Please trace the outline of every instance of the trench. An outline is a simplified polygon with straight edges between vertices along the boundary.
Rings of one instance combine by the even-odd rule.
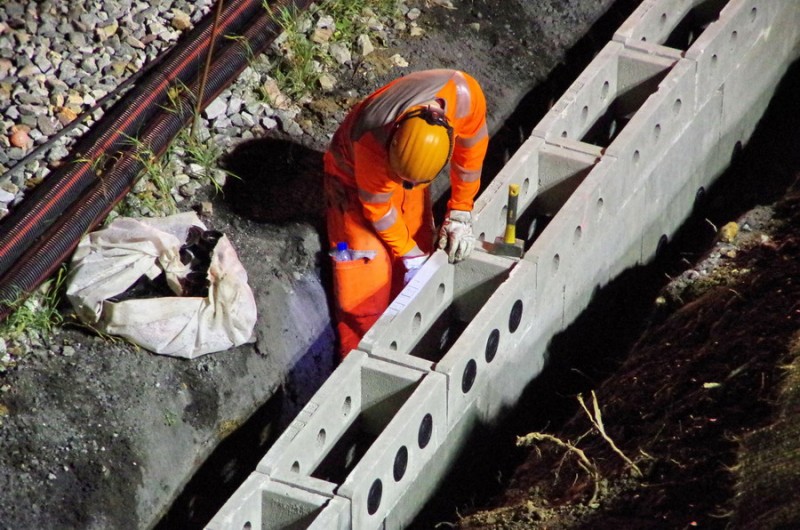
[[[534,430],[556,430],[577,411],[574,395],[593,389],[614,372],[649,321],[654,318],[652,301],[669,277],[679,274],[710,247],[716,234],[708,225],[720,226],[758,204],[770,203],[782,194],[795,175],[789,168],[800,166],[800,126],[789,117],[798,114],[798,102],[792,96],[800,87],[800,65],[792,65],[748,145],[738,152],[729,169],[707,190],[698,196],[695,211],[652,263],[628,270],[596,293],[591,303],[571,326],[552,339],[545,371],[529,385],[516,407],[495,426],[479,426],[433,498],[427,503],[410,528],[427,529],[444,522],[456,523],[460,514],[482,506],[501,492],[526,454],[515,448],[515,437]],[[160,529],[197,527],[206,524],[248,475],[287,423],[287,410],[298,410],[303,404],[295,401],[290,383],[286,392],[279,392],[211,455],[155,528]],[[620,0],[567,54],[566,60],[521,100],[520,105],[492,137],[481,192],[548,110],[550,104],[564,92],[639,3]],[[358,421],[327,461],[315,473],[341,482],[355,463],[350,456],[361,454],[378,434]],[[667,42],[684,50],[725,2],[708,0],[680,23]],[[615,105],[583,139],[600,146],[610,144],[631,113],[631,105]],[[445,352],[467,325],[446,313],[423,339],[424,351]],[[520,232],[534,239],[548,221],[530,216],[519,219]],[[768,179],[747,179],[756,168],[769,167]],[[446,198],[441,198],[434,207],[438,216],[444,211]],[[775,159],[792,160],[792,165],[774,164]],[[633,97],[623,103],[641,104],[644,100]],[[319,387],[321,380],[309,383]]]
[[[647,325],[662,318],[653,302],[670,277],[678,276],[710,250],[718,234],[713,227],[719,227],[759,205],[768,205],[779,199],[800,175],[800,103],[796,98],[800,85],[800,60],[790,66],[748,144],[737,147],[730,165],[711,187],[698,194],[694,211],[650,264],[629,269],[596,293],[590,304],[568,328],[553,338],[548,351],[548,361],[542,373],[528,386],[514,409],[498,425],[478,427],[439,488],[409,528],[419,530],[453,525],[464,515],[478,509],[492,509],[492,500],[504,491],[517,467],[529,453],[516,447],[515,438],[534,431],[555,433],[579,411],[575,396],[595,389],[618,369]]]

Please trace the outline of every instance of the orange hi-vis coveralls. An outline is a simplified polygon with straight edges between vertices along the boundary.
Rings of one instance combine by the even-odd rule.
[[[341,358],[358,345],[361,338],[385,310],[394,296],[402,289],[403,267],[398,263],[400,257],[431,254],[434,242],[434,228],[429,189],[424,185],[408,190],[390,176],[387,144],[395,120],[411,107],[435,100],[442,108],[453,130],[454,144],[450,167],[451,194],[447,209],[470,211],[479,188],[481,172],[489,140],[486,122],[486,104],[484,95],[476,80],[464,72],[446,69],[413,72],[379,89],[354,107],[336,132],[324,157],[328,236],[332,248],[339,242],[346,242],[357,258],[346,262],[334,261],[333,274],[337,325]]]

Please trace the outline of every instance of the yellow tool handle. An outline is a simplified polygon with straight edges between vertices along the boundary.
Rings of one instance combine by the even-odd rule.
[[[511,184],[509,186],[508,197],[507,214],[506,227],[503,242],[509,244],[514,244],[516,240],[516,230],[517,210],[519,191],[519,185]]]

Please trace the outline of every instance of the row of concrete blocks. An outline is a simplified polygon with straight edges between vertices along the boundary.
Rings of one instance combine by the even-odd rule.
[[[691,212],[696,198],[727,166],[734,152],[748,140],[788,65],[797,57],[800,7],[795,0],[734,0],[717,2],[718,16],[684,50],[663,45],[681,20],[695,8],[714,9],[714,2],[695,0],[645,0],[548,113],[475,204],[475,227],[486,247],[505,229],[507,185],[520,184],[519,212],[554,215],[520,260],[478,250],[465,262],[451,266],[442,252],[435,254],[279,438],[254,471],[208,525],[208,529],[349,528],[404,528],[434,492],[478,424],[491,424],[516,402],[524,388],[544,367],[549,339],[573,321],[598,289],[627,268],[648,261]],[[609,122],[629,120],[605,147],[587,142],[587,135],[613,108],[623,108]],[[466,324],[455,340],[446,336],[453,321]]]

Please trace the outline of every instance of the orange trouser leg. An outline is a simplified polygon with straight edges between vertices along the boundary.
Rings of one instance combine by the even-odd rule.
[[[346,189],[335,178],[326,175],[326,197],[328,205],[326,213],[328,234],[331,249],[339,242],[347,242],[350,249],[358,251],[374,251],[376,256],[372,259],[359,259],[347,262],[333,261],[333,287],[335,302],[335,313],[340,355],[342,359],[357,346],[363,336],[389,305],[391,291],[392,263],[389,252],[363,215],[355,190]]]
[[[342,359],[357,346],[363,336],[387,308],[392,298],[402,288],[403,268],[396,263],[386,246],[363,215],[361,204],[357,197],[356,191],[345,187],[334,177],[326,175],[327,225],[329,242],[332,249],[340,241],[346,241],[350,249],[358,251],[375,251],[374,259],[359,259],[347,262],[333,262],[333,277],[339,352]],[[427,190],[401,190],[393,198],[394,206],[401,212],[415,240],[425,253],[431,251],[433,240],[433,227]]]

